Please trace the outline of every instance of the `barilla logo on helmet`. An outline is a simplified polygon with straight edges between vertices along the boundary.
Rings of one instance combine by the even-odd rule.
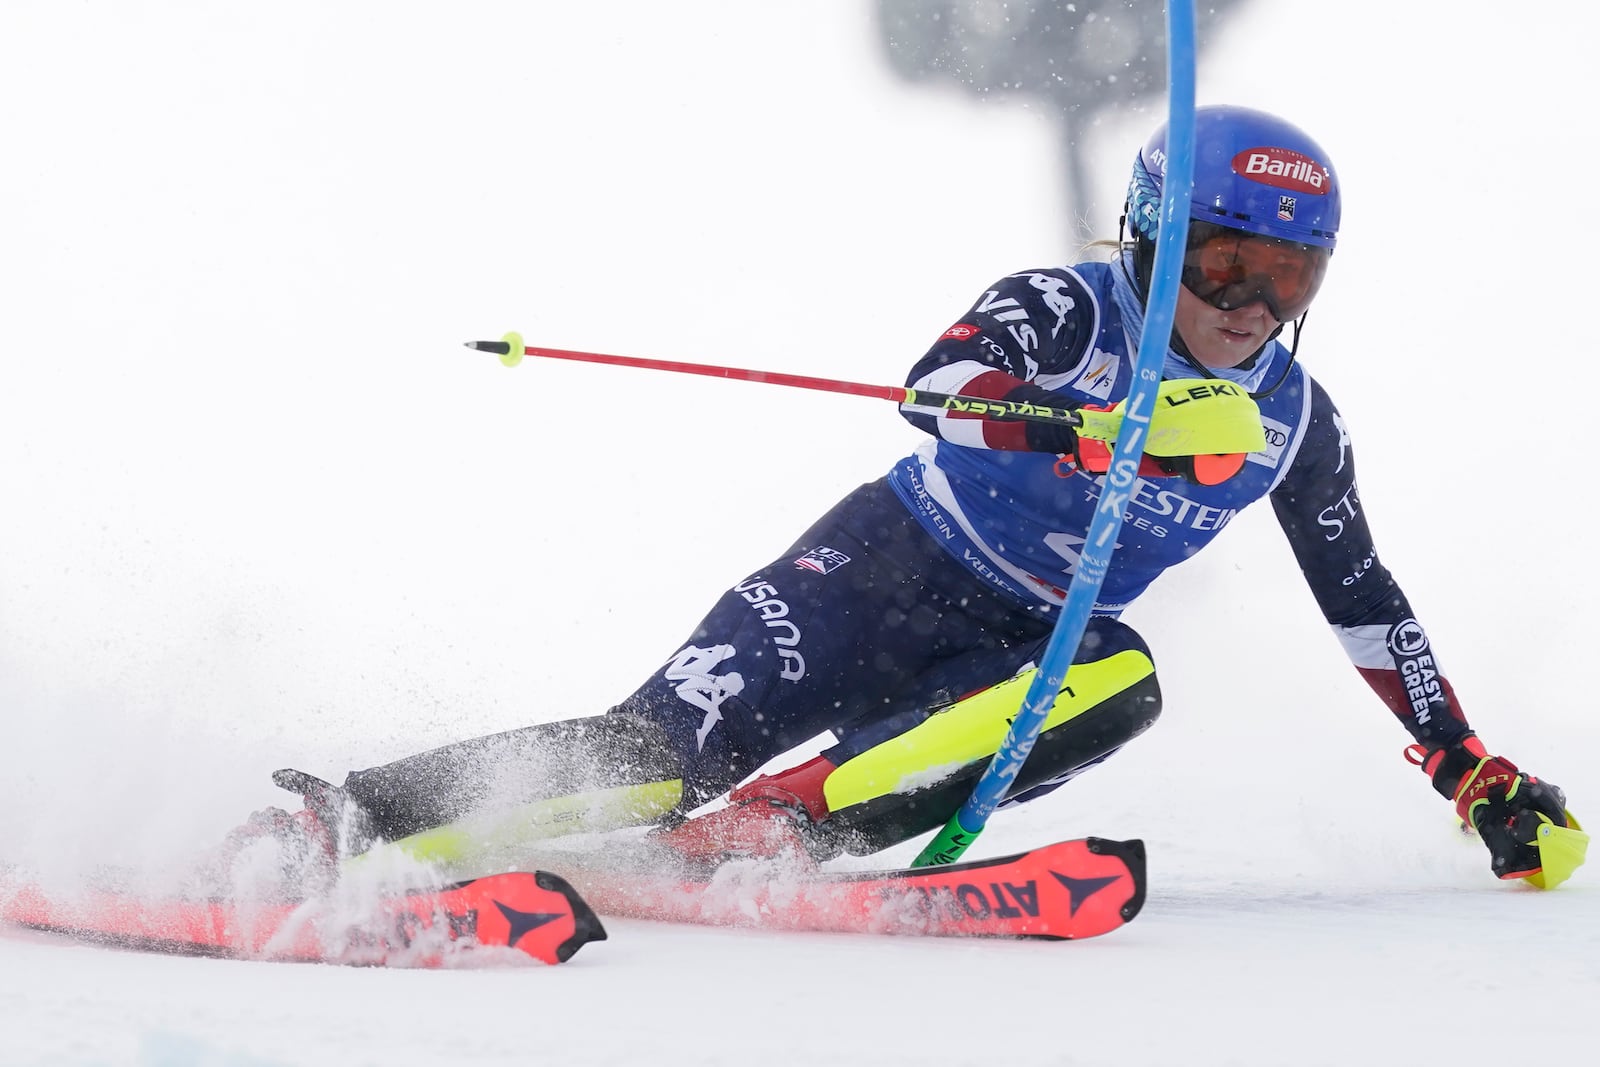
[[[1232,160],[1232,170],[1238,175],[1263,184],[1307,194],[1327,194],[1331,188],[1331,174],[1326,166],[1301,153],[1286,148],[1265,146],[1247,149],[1238,153]]]

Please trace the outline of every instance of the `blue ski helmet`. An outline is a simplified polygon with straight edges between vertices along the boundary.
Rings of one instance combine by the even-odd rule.
[[[1327,153],[1301,129],[1268,113],[1236,106],[1205,106],[1196,109],[1195,153],[1190,219],[1332,250],[1335,244],[1340,218],[1340,187]],[[1160,198],[1165,175],[1167,127],[1165,123],[1155,131],[1136,158],[1128,195],[1127,218],[1136,238],[1154,241],[1160,217]]]

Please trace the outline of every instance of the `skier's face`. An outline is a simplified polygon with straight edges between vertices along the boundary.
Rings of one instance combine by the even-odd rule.
[[[1214,307],[1197,297],[1184,286],[1179,286],[1174,322],[1191,355],[1204,367],[1215,370],[1237,367],[1265,345],[1279,324],[1264,301],[1257,300],[1235,309],[1225,311]]]

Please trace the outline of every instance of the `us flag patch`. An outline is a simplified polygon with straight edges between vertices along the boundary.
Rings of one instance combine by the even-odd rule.
[[[1291,196],[1280,196],[1277,215],[1280,220],[1287,221],[1291,221],[1294,219],[1296,207],[1296,198]]]
[[[850,561],[850,557],[833,549],[820,546],[809,551],[794,561],[797,567],[813,571],[820,574],[827,574]]]

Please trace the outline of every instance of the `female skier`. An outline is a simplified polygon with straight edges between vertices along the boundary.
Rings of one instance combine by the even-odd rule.
[[[851,492],[774,561],[735,583],[656,673],[606,715],[511,730],[352,774],[337,788],[297,772],[278,772],[279,783],[308,797],[306,813],[257,815],[252,829],[317,835],[337,821],[348,848],[493,816],[532,823],[548,798],[582,794],[619,822],[659,822],[656,839],[696,858],[804,849],[816,857],[878,849],[940,826],[958,809],[1004,734],[1055,622],[1103,487],[1108,445],[1068,426],[908,408],[902,413],[929,438],[882,477]],[[1052,714],[1007,803],[1029,801],[1104,759],[1154,723],[1162,705],[1149,649],[1119,616],[1160,573],[1204,548],[1243,507],[1268,498],[1313,594],[1351,661],[1415,740],[1406,752],[1487,846],[1499,878],[1539,873],[1538,828],[1571,823],[1561,790],[1489,752],[1473,732],[1402,589],[1379,560],[1357,490],[1351,440],[1329,396],[1296,360],[1301,327],[1331,259],[1340,220],[1340,184],[1326,152],[1294,125],[1262,112],[1221,105],[1199,109],[1189,231],[1161,399],[1167,410],[1190,404],[1191,445],[1146,458],[1094,613]],[[911,369],[906,384],[918,390],[1083,410],[1112,408],[1126,398],[1150,282],[1166,159],[1164,127],[1137,153],[1123,221],[1127,234],[1110,261],[1021,271],[994,282]],[[738,786],[767,761],[830,731],[835,743],[811,761]],[[1215,447],[1242,402],[1260,421],[1252,445]],[[726,805],[692,819],[687,812],[727,792]],[[1207,445],[1206,411],[1214,409],[1220,435]]]

